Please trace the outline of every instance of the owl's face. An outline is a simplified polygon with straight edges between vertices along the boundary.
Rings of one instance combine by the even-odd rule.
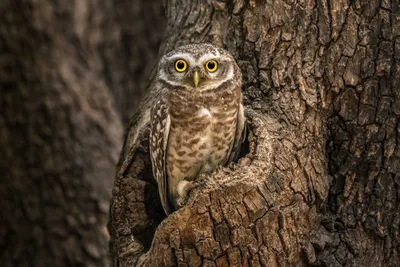
[[[238,68],[234,59],[228,52],[212,44],[192,44],[190,45],[183,46],[165,55],[160,62],[158,72],[158,79],[165,82],[174,88],[180,87],[185,89],[202,91],[214,88],[233,78]]]

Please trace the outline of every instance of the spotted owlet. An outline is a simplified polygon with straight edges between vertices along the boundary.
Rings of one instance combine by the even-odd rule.
[[[178,48],[162,57],[159,63],[156,81],[156,94],[155,103],[151,111],[150,150],[154,177],[157,181],[161,201],[166,214],[181,207],[185,203],[188,193],[196,184],[200,177],[215,171],[219,166],[224,166],[232,162],[237,157],[244,134],[245,122],[241,91],[242,79],[241,72],[233,57],[226,50],[211,44],[190,44]]]

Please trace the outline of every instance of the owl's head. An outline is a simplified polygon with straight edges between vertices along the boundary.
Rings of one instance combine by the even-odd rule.
[[[173,88],[183,88],[191,90],[207,90],[215,88],[228,81],[233,81],[237,80],[241,81],[240,71],[233,57],[225,50],[215,45],[206,43],[200,44],[191,44],[180,47],[163,56],[158,67],[158,80],[163,83],[167,84]]]

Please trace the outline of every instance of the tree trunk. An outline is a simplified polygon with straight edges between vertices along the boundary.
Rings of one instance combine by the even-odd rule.
[[[126,66],[128,62],[134,62],[138,53],[126,51],[138,49],[144,61],[151,61],[157,53],[156,44],[162,35],[162,31],[144,35],[139,46],[132,45],[135,34],[142,35],[143,26],[131,27],[131,10],[137,12],[135,19],[157,17],[154,28],[162,29],[162,20],[158,15],[161,5],[158,1],[147,1],[142,6],[140,1],[118,1],[118,5],[111,0],[33,1],[1,0],[0,5],[0,168],[2,175],[0,190],[0,261],[2,266],[109,266],[108,247],[109,236],[105,228],[115,168],[122,143],[123,128],[117,110],[121,111],[121,118],[128,118],[138,102],[122,103],[122,99],[132,100],[134,96],[140,95],[139,87],[134,84],[140,80],[143,70],[134,71],[139,67]]]
[[[116,101],[117,110],[121,116],[124,126],[128,126],[132,116],[137,109],[147,84],[149,76],[156,65],[157,55],[161,40],[164,34],[165,28],[165,20],[164,11],[161,0],[129,0],[107,1],[102,0],[109,6],[101,10],[105,15],[103,43],[99,45],[99,49],[103,66],[102,73],[108,86],[110,87]]]
[[[399,227],[400,221],[400,84],[400,43],[397,38],[400,31],[400,6],[398,1],[325,1],[186,1],[172,0],[166,2],[168,38],[161,44],[162,54],[184,43],[208,41],[223,46],[235,56],[243,72],[244,102],[247,108],[249,153],[241,160],[234,171],[222,170],[210,177],[204,187],[195,189],[186,206],[164,219],[151,169],[148,151],[148,112],[152,99],[151,94],[132,122],[118,170],[114,187],[109,228],[112,240],[111,246],[114,266],[338,266],[398,266],[400,261]]]

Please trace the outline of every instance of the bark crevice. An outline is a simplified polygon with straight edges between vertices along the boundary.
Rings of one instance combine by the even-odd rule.
[[[161,222],[156,231],[149,251],[140,257],[124,258],[123,261],[138,261],[146,266],[186,264],[214,266],[220,264],[266,266],[349,266],[396,266],[399,259],[399,178],[400,155],[398,130],[400,113],[399,72],[395,66],[400,61],[397,33],[400,29],[399,4],[387,1],[354,1],[348,2],[316,1],[268,2],[261,4],[257,1],[236,1],[229,3],[214,1],[203,2],[196,6],[189,2],[182,8],[181,1],[168,1],[167,11],[169,36],[161,46],[161,51],[166,52],[183,43],[211,41],[228,49],[237,59],[243,74],[243,94],[254,139],[249,144],[252,157],[243,158],[234,172],[217,172],[206,186],[195,191],[187,205]],[[191,24],[189,18],[182,23],[175,14],[189,11],[196,24]],[[207,28],[206,36],[196,34]]]

